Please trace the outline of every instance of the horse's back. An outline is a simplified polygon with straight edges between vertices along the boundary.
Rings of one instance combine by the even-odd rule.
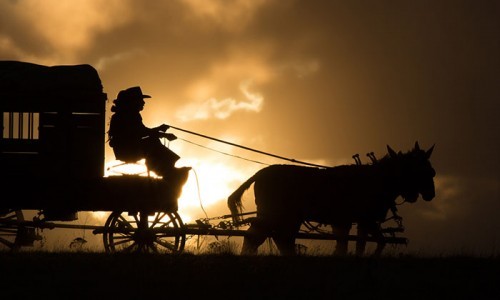
[[[255,184],[256,194],[260,190],[264,191],[267,194],[287,195],[292,192],[302,194],[302,191],[307,191],[323,181],[325,173],[325,170],[316,168],[291,165],[271,165],[259,171]]]
[[[266,193],[274,193],[288,195],[293,191],[297,197],[302,196],[304,192],[309,195],[346,197],[367,192],[363,187],[368,187],[376,184],[377,178],[373,172],[365,166],[345,165],[335,167],[327,169],[321,169],[317,168],[292,165],[272,165],[258,171],[255,183],[255,188],[265,190]]]
[[[377,180],[368,167],[364,166],[347,165],[326,169],[289,165],[272,165],[259,171],[254,188],[256,205],[259,211],[274,214],[292,214],[299,215],[304,218],[321,219],[339,219],[354,220],[364,215],[370,214],[376,201],[377,195],[373,193]]]

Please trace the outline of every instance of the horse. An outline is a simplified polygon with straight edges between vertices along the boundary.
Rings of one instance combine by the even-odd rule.
[[[245,234],[241,254],[246,255],[257,254],[258,248],[268,237],[272,237],[281,255],[295,255],[295,239],[303,221],[309,221],[331,226],[337,234],[337,242],[333,255],[347,255],[348,236],[353,224],[358,224],[358,241],[356,245],[356,255],[363,255],[366,244],[365,239],[369,234],[373,236],[377,244],[374,255],[380,255],[385,245],[385,239],[382,233],[380,224],[385,221],[388,211],[395,207],[397,198],[401,196],[405,202],[415,203],[420,194],[425,201],[431,201],[435,196],[434,178],[436,173],[429,160],[435,146],[425,151],[416,142],[413,149],[405,153],[395,151],[387,144],[387,155],[372,164],[340,165],[328,168],[321,168],[284,164],[276,164],[268,166],[258,171],[246,181],[229,196],[227,202],[234,223],[238,225],[243,209],[241,198],[244,192],[254,183],[254,193],[257,212]]]

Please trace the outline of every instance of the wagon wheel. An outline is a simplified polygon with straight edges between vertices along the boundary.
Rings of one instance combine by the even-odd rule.
[[[20,232],[20,228],[16,222],[24,221],[24,217],[21,210],[15,210],[9,209],[4,211],[0,211],[0,249],[4,250],[5,249],[18,250],[21,246],[19,242],[18,236]]]
[[[103,241],[106,252],[129,252],[152,253],[176,253],[180,252],[184,249],[186,238],[184,226],[180,217],[177,212],[171,213],[157,212],[153,214],[149,214],[142,212],[137,213],[117,212],[113,212],[108,218],[104,227]]]

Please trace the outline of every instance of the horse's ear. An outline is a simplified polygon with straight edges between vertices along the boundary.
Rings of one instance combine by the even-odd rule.
[[[397,153],[388,145],[387,144],[387,149],[390,156],[391,157],[397,157]]]
[[[414,150],[419,151],[420,149],[420,147],[417,140],[415,143]]]
[[[430,149],[426,151],[426,158],[429,159],[433,151],[435,145],[433,145]]]

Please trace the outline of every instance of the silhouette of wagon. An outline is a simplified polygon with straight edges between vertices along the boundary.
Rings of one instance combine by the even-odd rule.
[[[177,188],[158,178],[135,175],[105,176],[104,167],[106,95],[97,72],[91,65],[45,66],[15,61],[0,61],[0,116],[3,127],[0,142],[0,165],[2,170],[0,208],[0,247],[15,249],[25,246],[31,246],[40,238],[39,229],[63,228],[93,230],[93,234],[102,234],[106,252],[128,251],[173,253],[183,251],[187,236],[199,235],[228,236],[244,236],[246,232],[233,225],[230,215],[196,220],[195,224],[184,224],[178,213]],[[78,219],[78,212],[92,212],[102,211],[111,212],[104,225],[80,225],[70,223]],[[304,223],[306,232],[299,233],[299,238],[333,240],[335,236],[322,230],[320,224]],[[393,237],[387,241],[398,244],[407,243],[404,238]],[[26,213],[35,211],[36,215],[31,219],[26,218]],[[244,213],[244,217],[253,213]]]
[[[134,247],[147,247],[153,238],[157,240],[156,247],[160,246],[176,252],[184,247],[185,233],[181,231],[183,224],[177,212],[177,199],[171,187],[163,180],[139,176],[104,176],[105,112],[107,98],[96,70],[88,65],[60,66],[50,67],[15,61],[1,61],[0,66],[0,102],[3,130],[0,142],[0,163],[3,175],[1,180],[2,194],[0,201],[0,243],[12,248],[29,245],[36,239],[35,228],[73,227],[68,224],[57,224],[52,221],[72,221],[78,219],[78,211],[112,211],[104,226],[86,227],[103,234],[106,251],[115,251],[124,240],[131,244],[123,236],[130,237]],[[24,212],[34,210],[39,212],[32,222],[24,219]]]

